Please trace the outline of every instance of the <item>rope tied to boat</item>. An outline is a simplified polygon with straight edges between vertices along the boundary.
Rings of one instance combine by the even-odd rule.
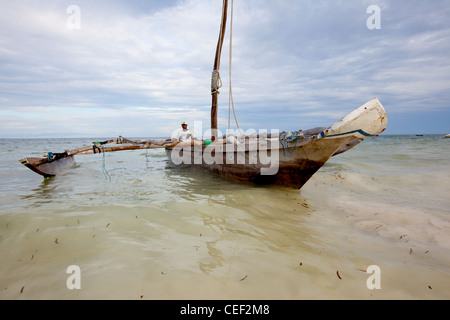
[[[111,177],[106,169],[105,160],[106,155],[105,154],[104,149],[103,151],[104,146],[102,144],[101,146],[101,150],[102,148],[101,152],[103,153],[102,158],[102,171],[105,178],[106,179],[110,178],[109,179],[109,181],[111,181]]]
[[[287,149],[288,153],[292,153],[296,150],[298,139],[301,139],[309,137],[309,136],[303,134],[302,130],[300,130],[292,133],[290,132],[282,132],[279,136],[279,141],[283,149],[283,155],[286,156],[286,151]],[[289,145],[290,143],[294,143],[293,149],[289,151]],[[285,141],[286,145],[282,142]]]
[[[101,146],[101,148],[97,146],[100,145],[98,142],[95,142],[92,147],[93,148],[93,152],[94,154],[99,153],[101,153],[103,148],[103,146]]]
[[[92,146],[94,155],[95,154],[100,153],[102,153],[102,171],[105,178],[105,179],[109,179],[111,182],[111,177],[106,169],[106,157],[104,147],[104,145],[108,143],[108,141],[103,142],[95,141]]]
[[[49,152],[43,155],[43,157],[47,158],[47,161],[50,163],[55,162],[53,161],[59,160],[68,156],[68,154],[66,150],[65,152],[61,153],[57,153]]]
[[[216,93],[218,94],[220,93],[219,90],[222,86],[222,81],[220,76],[220,72],[217,70],[213,70],[212,74],[211,85],[211,93],[212,95]]]
[[[233,44],[232,46],[233,40],[232,42],[233,36],[233,19],[234,1],[232,0],[231,3],[230,25],[230,34],[229,55],[229,101],[228,122],[228,128],[230,131],[231,127],[231,109],[232,109],[235,121],[237,128],[241,134],[243,134],[239,126],[238,120],[236,114],[233,97],[232,90],[232,50]]]

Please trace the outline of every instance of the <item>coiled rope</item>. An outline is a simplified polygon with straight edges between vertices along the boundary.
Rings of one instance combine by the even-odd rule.
[[[211,94],[215,94],[215,93],[219,94],[220,93],[219,90],[222,86],[222,81],[220,76],[220,72],[217,70],[213,70],[212,74],[211,83]]]

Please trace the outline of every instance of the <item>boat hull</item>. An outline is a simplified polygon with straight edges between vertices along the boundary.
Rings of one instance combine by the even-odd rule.
[[[75,165],[74,154],[88,154],[140,149],[165,148],[170,160],[177,165],[186,166],[215,174],[238,181],[244,181],[262,184],[273,184],[291,187],[300,188],[333,156],[347,151],[354,147],[366,138],[377,135],[385,130],[387,125],[387,119],[385,111],[379,101],[375,98],[349,114],[328,128],[316,128],[303,131],[265,134],[245,136],[227,136],[207,146],[203,141],[178,143],[170,140],[158,141],[134,141],[121,138],[103,142],[74,150],[56,154],[48,153],[48,157],[37,158],[31,157],[18,160],[24,165],[35,172],[45,177],[51,177]],[[109,143],[130,143],[133,145],[108,147],[102,146]]]
[[[25,158],[20,160],[21,163],[33,171],[47,178],[52,177],[56,175],[62,171],[68,169],[72,167],[76,164],[74,156],[69,156],[53,161],[48,161],[48,159],[44,158],[31,157]]]
[[[235,145],[227,140],[216,142],[209,146],[199,145],[195,143],[181,143],[174,147],[166,147],[168,158],[175,164],[208,172],[238,181],[246,181],[261,184],[273,184],[296,188],[300,188],[333,156],[347,151],[354,147],[366,138],[377,135],[385,130],[387,126],[387,119],[385,111],[380,102],[375,98],[349,114],[331,126],[317,133],[313,129],[304,131],[310,134],[289,133],[288,137],[284,132],[274,138],[270,136],[262,137],[247,137],[242,144]]]
[[[278,185],[287,187],[300,188],[340,149],[356,139],[353,137],[345,137],[337,139],[318,139],[297,147],[293,147],[289,150],[281,148],[272,148],[260,150],[235,151],[232,152],[226,151],[227,147],[213,146],[209,148],[204,147],[195,149],[195,146],[185,147],[166,148],[166,152],[169,158],[174,164],[207,172],[240,182],[248,182],[265,185]],[[217,154],[213,157],[216,159],[215,163],[205,161],[205,155],[209,155],[212,152]],[[181,158],[190,160],[182,163],[172,160]],[[246,161],[238,163],[239,158]],[[200,163],[199,156],[201,151],[202,157]],[[271,161],[266,161],[269,157]]]

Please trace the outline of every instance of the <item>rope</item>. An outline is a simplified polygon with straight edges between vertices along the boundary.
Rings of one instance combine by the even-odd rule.
[[[101,147],[103,155],[102,158],[102,168],[103,174],[107,180],[109,177],[109,181],[111,181],[111,177],[107,171],[106,169],[105,162],[105,153],[103,149],[104,148],[103,145]]]
[[[218,94],[220,93],[218,89],[222,88],[222,82],[220,76],[219,70],[213,70],[212,74],[211,83],[211,94],[213,95],[217,93]],[[218,46],[218,49],[217,56],[220,57],[222,48],[221,46]],[[219,43],[221,43],[223,38],[223,35],[221,31],[219,34]],[[222,30],[225,22],[223,18],[221,22],[221,26],[220,30]],[[223,5],[225,5],[226,1],[224,0],[223,1]]]
[[[212,74],[211,85],[211,94],[220,93],[219,90],[222,86],[222,81],[220,76],[220,72],[217,70],[213,70]]]
[[[231,78],[232,70],[232,36],[233,16],[234,0],[231,0],[231,8],[230,31],[230,38],[229,61],[229,103],[228,126],[229,130],[231,126],[231,108],[233,112],[237,128],[241,132],[237,118],[233,99],[232,90],[232,82]],[[220,72],[217,70],[213,70],[212,74],[211,83],[211,93],[212,95],[221,93],[218,91],[222,86],[222,81],[220,76]],[[221,54],[221,47],[218,53],[219,57]],[[222,40],[222,34],[221,32],[220,37],[219,41]],[[225,5],[225,0],[224,3]]]
[[[230,121],[231,123],[231,108],[232,108],[237,128],[241,132],[237,118],[236,114],[235,109],[232,92],[232,47],[233,25],[233,16],[234,0],[232,0],[231,3],[230,33],[229,57],[229,105],[228,124],[228,128],[229,130],[231,126]]]
[[[309,136],[305,136],[301,131],[297,131],[293,133],[292,132],[290,136],[286,137],[287,133],[286,132],[282,132],[279,136],[279,141],[283,149],[283,155],[286,156],[285,150],[292,154],[296,149],[298,140],[300,138],[306,138]],[[295,142],[293,149],[290,152],[289,147],[289,143],[293,143],[291,142]],[[284,144],[282,141],[286,141],[286,147]]]

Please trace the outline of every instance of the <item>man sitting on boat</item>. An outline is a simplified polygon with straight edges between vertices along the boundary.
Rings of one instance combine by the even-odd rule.
[[[182,122],[182,128],[178,133],[176,138],[172,139],[172,140],[176,141],[185,142],[196,140],[197,140],[192,131],[188,129],[188,123],[186,122]]]

